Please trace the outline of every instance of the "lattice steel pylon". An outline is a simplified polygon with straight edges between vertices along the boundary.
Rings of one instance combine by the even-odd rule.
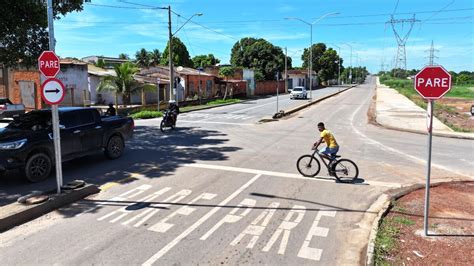
[[[405,47],[406,43],[415,23],[421,21],[416,19],[414,14],[412,19],[394,19],[393,15],[392,15],[390,20],[386,23],[390,23],[391,25],[397,41],[398,45],[395,62],[395,64],[394,68],[397,69],[401,69],[406,70],[406,49]],[[395,27],[396,23],[397,24],[402,24],[402,28],[403,28],[405,24],[409,24],[409,29],[404,35],[403,32],[400,34],[398,33]]]
[[[429,52],[429,58],[428,56],[429,60],[428,65],[433,66],[433,65],[437,65],[434,61],[435,57],[437,60],[439,57],[435,55],[435,52],[439,52],[439,50],[435,49],[434,48],[434,43],[432,40],[431,47],[431,48],[425,52]]]

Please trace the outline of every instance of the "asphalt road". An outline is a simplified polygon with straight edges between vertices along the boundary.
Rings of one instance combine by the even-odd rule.
[[[127,152],[118,161],[106,161],[100,154],[65,164],[66,179],[81,178],[103,184],[103,190],[100,194],[62,209],[4,233],[0,245],[0,260],[4,264],[199,264],[339,264],[356,263],[366,243],[370,226],[366,223],[376,216],[369,207],[382,192],[406,184],[423,180],[425,172],[426,136],[387,130],[367,124],[367,113],[374,91],[374,80],[369,78],[368,83],[352,89],[314,105],[288,118],[276,122],[257,124],[261,116],[271,115],[271,98],[261,100],[250,108],[248,103],[196,112],[209,115],[201,117],[184,115],[180,116],[177,130],[163,134],[157,128],[159,120],[137,121],[137,130],[134,139],[128,143]],[[335,135],[341,147],[340,154],[357,162],[360,170],[360,179],[354,184],[336,183],[323,169],[318,178],[304,178],[297,174],[295,163],[298,157],[308,152],[317,135],[316,124],[322,120]],[[473,176],[473,141],[434,137],[432,181],[443,178]],[[239,119],[223,116],[239,110],[250,117]],[[1,185],[18,186],[17,179],[8,179]]]

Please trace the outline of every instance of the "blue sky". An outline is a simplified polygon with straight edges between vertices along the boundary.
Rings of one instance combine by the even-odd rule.
[[[234,43],[244,37],[252,37],[263,38],[278,46],[288,48],[288,55],[292,57],[294,66],[301,66],[301,58],[302,50],[310,45],[310,26],[296,20],[285,20],[286,17],[296,17],[311,22],[328,13],[336,12],[340,14],[326,17],[313,26],[313,43],[323,42],[339,51],[336,46],[340,47],[345,66],[350,65],[350,46],[352,46],[352,64],[367,66],[370,72],[379,72],[382,62],[390,67],[393,63],[397,48],[397,43],[391,25],[385,23],[395,11],[395,19],[409,19],[416,13],[416,19],[422,20],[415,24],[406,44],[407,69],[421,69],[428,61],[429,50],[432,40],[437,51],[435,62],[442,65],[447,69],[455,71],[465,70],[474,71],[474,0],[333,0],[329,1],[313,0],[275,0],[271,1],[255,0],[226,1],[222,0],[178,0],[172,1],[144,0],[124,0],[142,5],[135,5],[117,0],[92,0],[92,4],[86,4],[83,11],[79,13],[71,13],[55,23],[55,33],[57,42],[56,51],[61,57],[83,57],[91,55],[100,55],[116,57],[120,53],[127,53],[133,58],[136,51],[142,48],[164,50],[168,39],[168,10],[142,9],[143,5],[160,6],[171,5],[171,9],[182,16],[172,15],[173,31],[179,28],[188,18],[197,13],[204,13],[199,17],[194,17],[192,21],[200,24],[188,23],[176,34],[186,45],[191,56],[212,53],[224,63],[228,63],[230,59],[230,51]],[[402,37],[409,28],[408,24],[397,24],[396,29]],[[98,5],[105,5],[128,8],[112,8]]]

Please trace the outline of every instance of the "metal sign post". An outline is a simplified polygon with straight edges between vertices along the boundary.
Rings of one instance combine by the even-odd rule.
[[[60,194],[61,192],[61,187],[63,184],[61,157],[60,133],[59,126],[59,120],[58,107],[56,103],[51,106],[52,115],[53,135],[55,154],[55,165],[56,169],[57,189],[57,193]],[[53,5],[52,0],[48,0],[47,3],[48,28],[49,40],[49,50],[55,52],[54,24],[53,26]]]
[[[430,184],[431,164],[432,142],[432,131],[433,113],[434,101],[432,100],[428,100],[427,112],[428,128],[428,148],[427,171],[427,175],[425,191],[425,196],[424,219],[424,235],[427,236],[428,234],[428,224],[429,206]]]

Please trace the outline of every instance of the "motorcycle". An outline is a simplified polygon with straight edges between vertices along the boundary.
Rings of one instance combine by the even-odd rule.
[[[173,114],[170,110],[166,110],[162,120],[160,124],[160,129],[163,133],[166,130],[170,129],[174,129],[176,125],[176,122],[174,118],[173,119]]]

